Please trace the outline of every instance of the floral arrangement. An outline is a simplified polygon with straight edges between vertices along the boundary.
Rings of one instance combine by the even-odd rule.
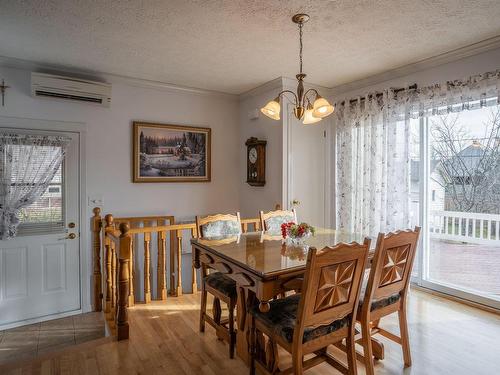
[[[281,224],[281,230],[282,236],[285,240],[288,237],[293,239],[297,239],[309,237],[310,235],[314,235],[316,229],[310,225],[306,223],[295,224],[294,222],[289,222]]]

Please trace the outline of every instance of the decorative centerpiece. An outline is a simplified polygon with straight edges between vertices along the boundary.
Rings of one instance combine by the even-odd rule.
[[[282,237],[289,243],[295,245],[300,245],[304,244],[306,239],[315,233],[315,228],[306,223],[294,224],[296,223],[291,222],[281,224]]]

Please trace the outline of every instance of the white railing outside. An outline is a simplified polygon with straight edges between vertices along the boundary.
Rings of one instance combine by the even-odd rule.
[[[431,211],[429,218],[429,231],[432,238],[455,240],[464,242],[494,245],[500,245],[500,215],[464,212],[444,211]]]

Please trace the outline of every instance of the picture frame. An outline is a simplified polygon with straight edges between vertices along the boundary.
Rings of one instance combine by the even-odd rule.
[[[211,182],[211,129],[202,127],[133,121],[133,153],[132,174],[134,183],[171,182]]]

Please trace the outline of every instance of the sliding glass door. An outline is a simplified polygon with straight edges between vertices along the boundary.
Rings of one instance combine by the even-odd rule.
[[[413,273],[414,282],[420,285],[500,309],[500,105],[442,115],[430,116],[411,121],[412,137],[411,169],[412,195],[411,217],[414,224],[421,225],[423,229],[419,252]]]

